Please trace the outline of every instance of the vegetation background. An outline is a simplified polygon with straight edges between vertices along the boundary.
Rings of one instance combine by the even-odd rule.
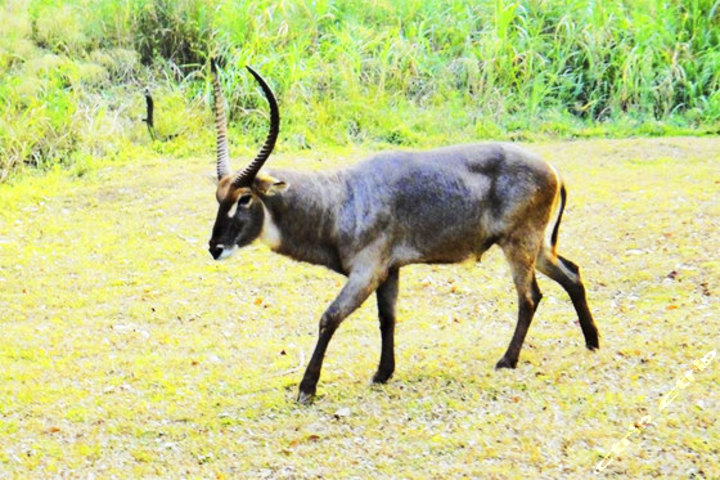
[[[342,1],[0,0],[0,480],[35,478],[200,478],[205,479],[426,478],[720,478],[718,319],[720,315],[720,201],[719,3],[705,0],[549,1]],[[231,113],[231,148],[236,167],[256,150],[267,129],[267,104],[242,65],[255,65],[276,90],[284,120],[273,167],[320,169],[340,168],[381,147],[416,148],[497,137],[527,142],[561,171],[570,191],[560,236],[560,252],[580,264],[601,336],[601,350],[587,352],[568,296],[554,283],[539,277],[543,297],[515,371],[492,370],[510,339],[516,318],[515,293],[501,251],[491,248],[480,264],[407,266],[401,274],[394,378],[385,386],[368,385],[380,352],[375,305],[371,300],[346,321],[331,343],[315,405],[299,407],[294,401],[300,376],[316,340],[317,320],[344,280],[320,267],[295,263],[254,244],[225,263],[212,261],[205,247],[215,213],[214,186],[202,177],[214,169],[214,136],[206,74],[209,53],[223,59],[222,79]],[[145,86],[153,91],[158,140],[152,141],[143,123]],[[693,134],[687,137],[636,138],[669,134]]]
[[[73,164],[82,173],[91,163],[156,152],[179,156],[205,153],[212,143],[206,66],[209,53],[224,60],[224,84],[230,108],[230,120],[237,145],[252,145],[265,133],[265,102],[242,67],[251,63],[268,78],[280,99],[283,121],[280,149],[295,150],[331,145],[386,145],[419,146],[473,139],[650,135],[717,132],[720,119],[720,2],[711,0],[533,0],[521,2],[502,0],[372,0],[366,3],[354,0],[178,0],[2,0],[0,10],[0,180],[25,164],[46,168]],[[166,145],[150,145],[140,120],[144,115],[142,88],[150,86],[157,102],[156,123],[161,138],[180,134]]]

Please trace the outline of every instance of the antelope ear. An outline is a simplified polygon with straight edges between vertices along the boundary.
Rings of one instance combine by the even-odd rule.
[[[285,182],[277,179],[269,175],[260,173],[255,178],[253,181],[253,189],[260,194],[264,196],[271,196],[286,190],[290,186]]]

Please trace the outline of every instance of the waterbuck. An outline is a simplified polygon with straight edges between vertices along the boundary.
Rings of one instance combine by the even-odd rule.
[[[400,267],[416,263],[452,263],[479,257],[495,243],[503,250],[511,269],[519,304],[517,324],[509,347],[495,368],[515,368],[531,320],[542,296],[535,278],[536,269],[557,282],[568,292],[578,316],[588,350],[599,348],[598,332],[590,312],[578,266],[556,253],[558,230],[566,200],[566,190],[554,168],[535,155],[512,144],[498,143],[454,146],[423,152],[383,152],[351,167],[330,173],[316,173],[278,170],[259,173],[277,141],[280,120],[277,103],[270,88],[259,74],[247,67],[261,87],[270,105],[270,131],[258,155],[243,169],[235,173],[230,171],[225,108],[215,63],[211,65],[217,145],[218,210],[208,249],[215,260],[225,259],[241,247],[259,239],[276,252],[300,261],[322,265],[347,277],[347,282],[320,318],[318,341],[299,387],[298,401],[305,404],[313,400],[327,346],[341,322],[376,292],[382,343],[379,365],[372,381],[383,384],[393,375],[395,310]]]

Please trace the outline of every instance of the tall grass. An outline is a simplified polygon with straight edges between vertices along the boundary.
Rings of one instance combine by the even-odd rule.
[[[235,135],[256,139],[264,134],[264,102],[242,68],[245,63],[257,66],[276,88],[283,114],[283,147],[297,148],[364,142],[415,145],[493,137],[517,136],[662,133],[676,127],[697,132],[716,131],[720,115],[720,0],[629,0],[606,2],[591,0],[467,1],[451,0],[319,0],[315,1],[149,0],[7,0],[0,10],[0,102],[0,172],[6,173],[22,163],[44,166],[72,162],[74,157],[116,152],[118,143],[136,145],[144,141],[137,120],[142,114],[139,86],[148,83],[158,90],[158,123],[188,132],[180,151],[194,152],[208,146],[207,86],[202,68],[210,54],[224,59],[223,77]],[[198,122],[182,125],[188,115]]]

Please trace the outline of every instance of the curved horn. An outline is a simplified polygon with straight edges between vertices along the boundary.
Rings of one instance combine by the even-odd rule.
[[[230,174],[229,153],[227,138],[227,125],[223,94],[219,83],[216,64],[214,59],[211,59],[212,84],[213,90],[213,109],[215,117],[215,123],[217,134],[217,171],[218,179],[222,179],[226,175]]]
[[[260,85],[268,101],[270,108],[270,128],[264,144],[254,160],[237,175],[232,184],[237,187],[250,185],[263,165],[270,155],[275,145],[279,132],[280,117],[277,102],[270,88],[262,77],[250,67],[246,67]]]

